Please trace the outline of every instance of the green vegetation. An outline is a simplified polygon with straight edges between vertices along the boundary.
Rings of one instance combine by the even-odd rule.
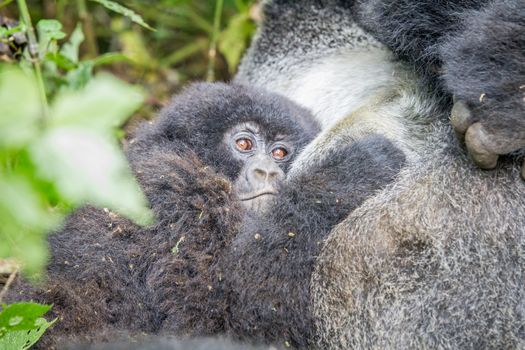
[[[41,335],[57,320],[48,321],[42,317],[51,307],[47,305],[41,305],[34,303],[20,303],[7,306],[3,304],[0,316],[0,349],[12,350],[19,349],[28,349],[37,342]]]

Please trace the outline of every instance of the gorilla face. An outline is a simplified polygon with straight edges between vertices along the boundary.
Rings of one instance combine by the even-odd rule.
[[[263,211],[272,202],[272,198],[278,193],[279,187],[285,176],[285,166],[291,162],[295,151],[293,142],[288,134],[278,134],[273,137],[263,133],[260,125],[254,122],[245,122],[236,125],[225,133],[223,141],[230,151],[233,157],[243,164],[234,183],[234,189],[236,194],[248,210]]]
[[[212,169],[228,178],[234,186],[234,194],[250,210],[261,211],[271,203],[295,157],[320,131],[318,124],[309,112],[282,96],[251,87],[239,85],[230,85],[222,83],[196,83],[188,87],[166,106],[156,121],[143,127],[137,136],[135,147],[143,149],[160,148],[164,153],[187,154],[195,154],[201,161]],[[135,152],[132,157],[139,157],[141,152]]]

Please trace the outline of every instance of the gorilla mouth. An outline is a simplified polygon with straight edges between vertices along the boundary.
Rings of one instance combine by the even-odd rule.
[[[260,191],[253,193],[247,194],[242,196],[238,196],[241,201],[247,201],[252,200],[259,197],[267,195],[275,195],[278,193],[274,190],[266,190],[268,189]]]

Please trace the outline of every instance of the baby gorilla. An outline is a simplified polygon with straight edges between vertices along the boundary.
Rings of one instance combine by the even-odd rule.
[[[132,168],[149,200],[156,217],[155,226],[141,228],[107,210],[85,207],[71,215],[63,229],[48,237],[52,255],[47,269],[48,280],[44,286],[33,286],[20,279],[10,291],[7,302],[32,299],[54,305],[50,317],[58,317],[59,321],[43,338],[37,347],[48,349],[64,342],[84,342],[112,340],[119,334],[155,333],[163,329],[169,305],[183,306],[188,295],[209,293],[208,274],[218,255],[237,233],[246,209],[258,210],[277,193],[291,162],[299,152],[318,132],[318,127],[308,112],[279,96],[241,86],[201,83],[192,85],[174,99],[161,113],[157,120],[139,127],[135,138],[130,140],[127,152]]]
[[[189,87],[164,109],[157,120],[139,128],[127,151],[129,160],[156,216],[156,225],[143,229],[109,211],[86,207],[71,215],[63,229],[48,238],[52,253],[46,286],[34,287],[21,280],[11,289],[8,301],[32,299],[54,305],[50,316],[59,318],[56,326],[47,333],[37,347],[49,349],[66,342],[97,342],[141,333],[203,336],[220,334],[265,343],[291,344],[300,347],[308,343],[312,336],[309,289],[309,282],[315,258],[329,229],[369,196],[392,181],[404,163],[404,155],[383,137],[373,136],[336,151],[309,173],[287,181],[285,177],[296,154],[318,133],[318,127],[308,112],[282,97],[244,86],[199,83]]]

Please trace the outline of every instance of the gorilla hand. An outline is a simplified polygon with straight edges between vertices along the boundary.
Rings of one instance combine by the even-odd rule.
[[[483,169],[493,169],[497,164],[498,156],[515,151],[525,146],[525,22],[522,17],[525,12],[525,2],[517,0],[511,1],[494,1],[478,10],[466,11],[462,16],[462,21],[459,30],[443,40],[440,52],[443,63],[443,76],[446,88],[458,99],[453,108],[451,121],[457,132],[464,138],[468,150],[474,161]],[[525,168],[522,168],[522,175],[525,176]]]
[[[513,128],[504,127],[499,128],[486,121],[480,120],[474,115],[472,111],[463,100],[458,100],[454,104],[451,114],[451,122],[459,138],[464,141],[470,155],[476,164],[483,169],[492,169],[496,167],[499,155],[506,154],[517,150],[525,146],[525,125],[517,125]],[[521,174],[525,180],[525,161],[523,162]]]

